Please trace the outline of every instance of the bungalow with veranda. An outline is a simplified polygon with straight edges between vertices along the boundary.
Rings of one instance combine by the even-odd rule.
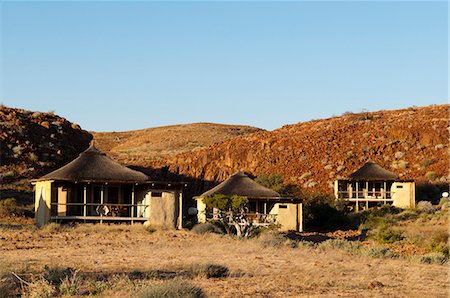
[[[335,180],[334,187],[335,196],[337,200],[342,200],[349,203],[352,210],[357,211],[375,206],[390,204],[396,207],[403,208],[415,208],[415,184],[414,180],[410,180],[400,179],[396,174],[385,169],[373,161],[370,160],[357,170],[344,179]]]
[[[283,197],[277,192],[267,188],[259,184],[242,172],[237,172],[215,187],[194,198],[197,202],[197,210],[198,222],[203,223],[210,219],[214,219],[217,214],[209,212],[205,203],[204,198],[218,194],[229,196],[238,196],[247,198],[248,202],[245,208],[245,217],[255,225],[279,224],[280,230],[285,231],[291,230],[298,231],[303,231],[302,216],[302,203],[299,198],[287,197]]]
[[[148,176],[141,172],[130,169],[114,161],[91,144],[89,148],[68,164],[32,182],[35,188],[35,223],[40,227],[52,221],[110,222],[142,222],[149,221],[150,225],[170,228],[182,228],[182,221],[183,189],[187,184],[178,182],[150,181]]]

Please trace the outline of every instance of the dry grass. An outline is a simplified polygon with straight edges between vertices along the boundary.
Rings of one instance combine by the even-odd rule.
[[[132,226],[117,225],[113,226],[81,225],[75,228],[65,226],[39,230],[28,226],[15,229],[4,228],[0,230],[0,247],[2,258],[1,274],[7,274],[14,271],[30,281],[30,274],[42,273],[44,266],[75,268],[80,275],[110,275],[107,281],[93,280],[91,286],[98,290],[87,292],[93,295],[120,297],[136,296],[140,289],[152,284],[164,283],[167,278],[189,279],[193,286],[201,288],[208,297],[231,297],[252,296],[257,297],[334,296],[358,297],[362,295],[369,296],[446,297],[448,268],[442,265],[422,264],[405,259],[383,259],[351,254],[343,250],[334,248],[318,249],[303,245],[294,248],[289,245],[262,245],[259,239],[238,240],[215,234],[198,235],[188,231],[157,231],[151,234],[138,225]],[[224,266],[229,269],[229,276],[220,278],[209,278],[201,275],[193,276],[187,273],[194,264],[215,264]],[[130,277],[145,276],[143,280]]]

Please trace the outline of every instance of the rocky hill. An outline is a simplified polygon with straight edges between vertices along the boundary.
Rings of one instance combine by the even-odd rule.
[[[218,124],[210,123],[195,123],[176,125],[121,132],[92,132],[96,146],[121,163],[128,165],[141,165],[146,163],[146,162],[174,156],[181,153],[193,151],[209,146],[215,143],[262,130],[258,128],[247,126]]]
[[[4,107],[0,107],[0,176],[1,188],[29,189],[28,179],[35,178],[56,168],[68,162],[77,157],[79,153],[87,148],[92,137],[87,131],[81,129],[78,125],[52,113],[33,112],[27,110]]]
[[[449,105],[436,105],[425,107],[413,107],[401,110],[360,113],[347,113],[343,116],[289,125],[273,131],[262,131],[218,143],[206,148],[162,160],[147,162],[141,160],[140,164],[155,168],[161,168],[182,177],[187,177],[201,181],[221,181],[240,168],[255,176],[262,174],[282,174],[286,183],[297,184],[307,191],[315,191],[332,192],[332,183],[336,178],[345,177],[357,169],[368,159],[372,159],[384,167],[398,174],[401,178],[430,180],[434,182],[448,182],[448,167]]]

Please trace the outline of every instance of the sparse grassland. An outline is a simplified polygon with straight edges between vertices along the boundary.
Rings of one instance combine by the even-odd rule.
[[[52,224],[40,230],[30,225],[0,226],[1,271],[0,276],[0,296],[8,296],[25,292],[29,297],[82,296],[86,295],[106,297],[154,297],[181,293],[190,297],[284,297],[315,296],[330,297],[341,296],[352,297],[369,296],[446,297],[448,266],[435,263],[433,255],[424,256],[420,261],[408,256],[399,257],[393,248],[371,246],[370,242],[348,241],[339,236],[340,231],[327,235],[308,233],[291,237],[270,231],[262,234],[256,238],[238,240],[229,236],[212,233],[199,234],[189,231],[156,231],[150,234],[140,225],[101,225],[81,224],[74,227]],[[342,239],[322,241],[333,236]],[[405,225],[404,236],[410,232]],[[13,271],[23,282],[12,276]]]

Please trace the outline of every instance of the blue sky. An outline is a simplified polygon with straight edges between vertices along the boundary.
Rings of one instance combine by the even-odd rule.
[[[288,124],[336,115],[351,111],[390,109],[446,103],[448,99],[448,2],[4,2],[0,1],[1,35],[0,100],[4,105],[42,111],[53,111],[91,131],[118,131],[181,123],[208,122],[243,124],[272,129]]]

